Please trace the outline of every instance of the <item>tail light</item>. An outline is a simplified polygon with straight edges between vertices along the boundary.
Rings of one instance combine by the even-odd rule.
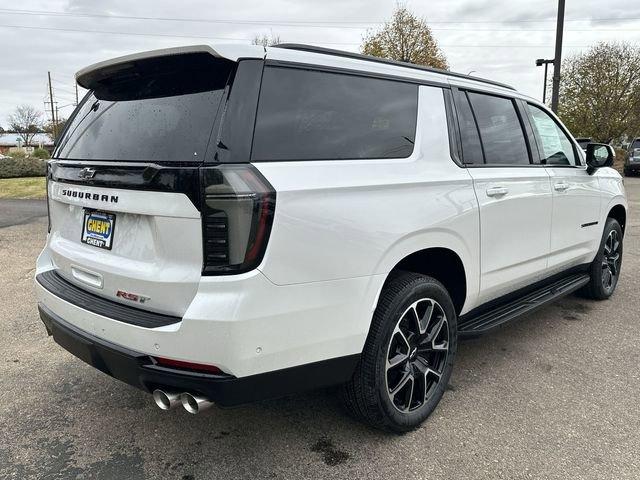
[[[247,164],[229,164],[203,168],[201,175],[203,198],[202,204],[204,275],[214,275],[242,273],[256,268],[262,260],[270,234],[275,208],[276,195],[273,188],[254,166]]]

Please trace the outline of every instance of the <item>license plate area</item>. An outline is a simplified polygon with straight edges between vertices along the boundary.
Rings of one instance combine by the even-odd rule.
[[[111,250],[115,225],[116,215],[114,214],[95,210],[85,209],[84,212],[81,241],[86,244],[105,249]]]

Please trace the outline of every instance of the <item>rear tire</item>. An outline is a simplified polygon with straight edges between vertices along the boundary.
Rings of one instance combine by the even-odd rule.
[[[590,281],[580,292],[585,297],[596,300],[603,300],[609,298],[614,292],[619,279],[622,264],[623,242],[623,238],[621,226],[615,218],[607,218],[599,250],[590,267],[589,272],[591,277]]]
[[[349,411],[356,417],[377,428],[401,433],[415,429],[430,415],[439,402],[448,384],[454,362],[457,346],[457,318],[453,303],[447,291],[441,283],[430,277],[413,273],[401,272],[388,281],[382,291],[360,361],[353,377],[343,388],[343,397]]]

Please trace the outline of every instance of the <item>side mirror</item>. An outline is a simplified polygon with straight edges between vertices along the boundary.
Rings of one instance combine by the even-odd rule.
[[[592,174],[599,168],[610,167],[614,164],[615,154],[613,147],[607,144],[589,143],[586,149],[586,155],[587,173]]]

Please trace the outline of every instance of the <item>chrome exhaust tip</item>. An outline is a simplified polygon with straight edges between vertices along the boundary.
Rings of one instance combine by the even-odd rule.
[[[209,408],[215,404],[204,397],[198,395],[194,395],[185,392],[180,395],[181,402],[186,411],[192,414],[196,414]]]
[[[177,406],[181,403],[180,394],[176,392],[167,392],[159,389],[153,390],[153,398],[156,404],[160,409],[165,410],[170,410]]]

